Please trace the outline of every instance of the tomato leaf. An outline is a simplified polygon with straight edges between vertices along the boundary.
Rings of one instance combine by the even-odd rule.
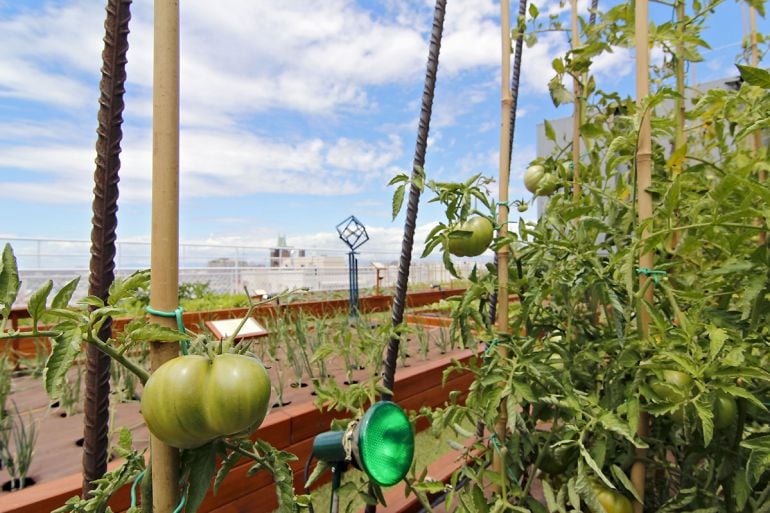
[[[238,452],[232,451],[223,459],[219,469],[217,471],[213,486],[213,494],[216,495],[223,481],[235,465],[243,457]]]
[[[714,428],[714,416],[710,405],[706,399],[700,399],[693,402],[698,416],[701,422],[702,429],[704,440],[704,446],[708,447],[713,438]]]
[[[185,478],[187,482],[187,486],[185,508],[185,512],[194,513],[198,510],[205,497],[215,472],[216,460],[215,444],[211,442],[197,448],[183,451],[182,456],[182,474]]]
[[[103,300],[95,296],[89,295],[79,300],[77,304],[84,306],[98,308],[103,308],[105,305]]]
[[[744,65],[736,64],[739,70],[742,79],[751,85],[760,87],[764,89],[770,89],[770,72],[761,68]]]
[[[544,121],[544,132],[547,139],[553,142],[556,142],[556,136],[555,131],[552,125],[549,121],[545,120]]]
[[[639,496],[634,485],[626,475],[621,468],[616,465],[612,465],[611,470],[613,475],[623,486],[628,492],[630,492],[633,496],[639,503],[644,504],[644,502]]]
[[[306,481],[303,485],[306,488],[310,488],[331,466],[323,460],[319,460],[315,468]]]
[[[11,248],[10,244],[6,243],[3,250],[2,256],[0,259],[0,310],[6,316],[16,299],[19,290],[20,284],[16,259]]]
[[[405,193],[406,185],[401,183],[394,192],[392,202],[392,219],[395,220],[399,213],[403,204]]]
[[[707,332],[710,340],[709,357],[713,361],[721,351],[724,344],[729,337],[726,331],[713,325],[707,325]]]
[[[80,280],[79,276],[64,285],[55,295],[51,302],[50,309],[63,309],[67,307],[73,295],[76,290]]]
[[[600,479],[610,488],[614,488],[614,486],[610,480],[608,479],[582,442],[579,445],[581,455],[583,459]]]
[[[148,342],[152,341],[161,342],[175,342],[185,340],[189,338],[189,336],[169,327],[151,323],[141,322],[133,324],[131,331],[127,333],[127,340],[134,342]]]
[[[603,427],[608,430],[620,435],[633,444],[636,448],[645,448],[649,446],[646,443],[637,437],[627,424],[621,419],[612,413],[610,412],[605,412],[598,420]]]
[[[53,284],[51,280],[48,280],[30,296],[27,307],[32,320],[34,330],[37,331],[38,321],[45,311],[47,299],[52,289]]]
[[[47,393],[52,399],[58,398],[62,388],[64,379],[68,370],[71,368],[76,356],[80,353],[82,341],[80,329],[77,327],[73,327],[52,338],[52,349],[44,370],[44,386]]]
[[[109,295],[107,303],[113,307],[122,300],[131,297],[140,289],[148,289],[150,282],[150,270],[140,270],[133,273],[126,278],[116,277],[109,289]]]

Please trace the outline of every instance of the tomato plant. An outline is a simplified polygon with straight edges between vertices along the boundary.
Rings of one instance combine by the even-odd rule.
[[[668,150],[678,126],[677,113],[665,107],[682,96],[670,87],[675,59],[699,60],[705,44],[700,33],[714,6],[695,3],[685,18],[654,25],[652,44],[665,49],[664,65],[653,67],[653,92],[639,104],[617,93],[599,90],[591,73],[591,63],[615,46],[628,46],[635,27],[630,4],[619,4],[604,11],[594,27],[581,23],[583,43],[553,61],[552,99],[557,106],[574,101],[563,80],[577,79],[582,93],[580,179],[581,195],[555,190],[537,221],[520,220],[505,238],[498,237],[491,246],[509,249],[508,289],[512,296],[506,333],[495,329],[488,319],[499,274],[493,264],[473,273],[465,296],[453,300],[453,322],[467,346],[475,348],[479,340],[493,347],[464,367],[476,377],[464,402],[452,401],[440,409],[421,411],[436,426],[451,426],[463,421],[478,422],[488,429],[486,436],[473,435],[469,458],[454,479],[470,479],[475,485],[450,493],[448,508],[480,499],[474,490],[495,483],[502,495],[483,500],[487,509],[543,511],[532,494],[532,481],[538,479],[549,511],[579,510],[582,501],[592,510],[629,511],[635,491],[629,476],[641,450],[646,468],[644,511],[700,511],[759,512],[770,506],[770,374],[767,363],[770,316],[770,254],[759,233],[769,231],[766,206],[770,199],[770,188],[758,175],[769,170],[767,146],[752,147],[751,139],[770,123],[770,72],[741,65],[742,83],[733,88],[698,92],[688,106],[683,144]],[[653,219],[638,221],[635,165],[640,122],[645,115],[652,116]],[[524,184],[535,193],[548,169],[562,181],[574,178],[564,162],[572,146],[545,121],[545,135],[555,150],[533,161]],[[562,29],[552,18],[541,22],[536,6],[518,28],[533,43],[539,32]],[[574,457],[564,466],[553,452],[562,446],[574,446]],[[639,254],[654,252],[655,269],[638,269]],[[436,201],[447,201],[448,195],[437,194]],[[650,322],[641,330],[641,317]]]
[[[180,448],[196,448],[218,437],[249,435],[261,424],[268,410],[271,388],[267,372],[259,361],[249,356],[234,354],[220,354],[211,358],[199,355],[180,356],[165,363],[152,374],[146,384],[141,402],[142,414],[151,432],[168,445]]]

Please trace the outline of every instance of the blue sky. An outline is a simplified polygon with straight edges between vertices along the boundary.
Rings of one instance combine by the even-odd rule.
[[[220,242],[267,245],[285,233],[290,244],[301,246],[337,246],[334,225],[352,213],[364,221],[372,237],[370,248],[397,249],[403,230],[403,217],[391,223],[389,178],[411,166],[433,4],[427,1],[369,0],[286,1],[186,0],[181,2],[181,181],[180,239],[189,242]],[[89,239],[96,117],[105,4],[91,0],[0,1],[0,236]],[[499,139],[499,4],[490,0],[449,0],[426,167],[430,179],[461,180],[478,171],[496,177]],[[152,41],[152,1],[134,1],[132,11],[119,207],[118,240],[149,240],[150,228]],[[525,52],[511,180],[511,198],[530,198],[520,180],[527,163],[535,156],[535,128],[543,119],[571,115],[571,105],[554,110],[547,92],[551,59],[567,50],[567,35],[552,32]],[[734,74],[733,64],[742,36],[741,7],[732,0],[720,6],[706,37],[714,49],[696,69],[698,82]],[[633,51],[619,49],[595,64],[600,87],[632,93]],[[422,201],[417,245],[442,212]],[[538,3],[541,12],[569,13],[555,0]],[[653,4],[653,17],[670,19],[671,8]],[[760,31],[768,32],[768,21],[759,18]]]

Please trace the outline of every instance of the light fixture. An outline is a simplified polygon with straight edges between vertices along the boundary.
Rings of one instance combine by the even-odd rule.
[[[414,453],[414,433],[410,422],[403,410],[393,402],[381,401],[374,404],[359,421],[351,423],[345,431],[330,431],[316,435],[313,445],[314,456],[330,465],[334,472],[340,473],[348,462],[366,473],[371,480],[382,486],[392,486],[404,478],[412,464]]]

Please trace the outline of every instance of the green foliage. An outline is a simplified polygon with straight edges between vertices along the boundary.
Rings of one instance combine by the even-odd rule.
[[[674,58],[697,61],[707,44],[699,34],[713,4],[696,6],[684,23],[672,22],[650,27],[652,41],[668,52],[683,44],[684,53],[667,55],[662,66],[654,70],[653,93],[639,105],[614,93],[598,90],[591,75],[591,62],[614,46],[630,46],[634,23],[629,3],[610,8],[592,28],[583,23],[583,44],[553,62],[552,98],[556,104],[572,101],[562,84],[566,77],[578,79],[583,95],[580,194],[577,198],[567,187],[552,196],[538,221],[520,223],[492,245],[509,251],[508,289],[518,299],[509,306],[507,332],[499,332],[489,323],[489,304],[498,286],[495,266],[473,270],[466,294],[452,300],[453,329],[468,348],[481,341],[494,347],[460,368],[475,375],[464,403],[455,396],[444,408],[422,412],[437,430],[463,422],[480,423],[498,432],[493,438],[465,432],[470,447],[477,449],[453,478],[470,480],[467,486],[448,495],[446,509],[546,511],[531,492],[533,479],[541,483],[548,511],[602,510],[595,483],[618,490],[629,499],[636,493],[628,476],[638,448],[646,448],[647,483],[644,497],[645,511],[763,511],[770,506],[770,453],[767,445],[770,392],[767,328],[770,323],[770,252],[759,244],[759,232],[768,230],[770,188],[757,177],[769,170],[767,147],[751,148],[753,137],[770,126],[767,71],[739,65],[744,82],[738,90],[712,90],[697,95],[687,115],[686,145],[671,151],[666,150],[676,131],[676,118],[664,107],[682,95],[670,88]],[[641,119],[651,115],[654,219],[639,223],[636,207],[636,153]],[[567,180],[564,163],[571,149],[546,123],[546,136],[557,145],[552,154],[534,161]],[[529,26],[520,22],[515,32],[562,29],[557,23],[538,21],[539,10],[533,9]],[[655,254],[655,280],[639,271],[639,255],[648,251]],[[447,206],[448,224],[456,210],[444,188],[434,198]],[[669,384],[661,377],[672,370],[688,378],[685,386]],[[637,434],[644,412],[651,417],[651,433],[643,437]],[[490,498],[480,492],[492,484],[500,486],[500,495]],[[640,328],[642,312],[649,321],[649,334]],[[503,473],[489,466],[499,456]]]
[[[144,451],[137,451],[132,448],[132,438],[129,430],[123,428],[121,432],[118,453],[121,458],[125,458],[125,462],[115,470],[107,472],[103,477],[94,481],[96,487],[90,493],[90,497],[84,498],[77,496],[71,498],[61,507],[57,509],[52,513],[89,513],[96,512],[111,513],[112,509],[108,505],[110,498],[121,488],[134,481],[145,468],[145,462]]]
[[[13,411],[0,416],[0,461],[11,479],[11,490],[24,488],[28,471],[30,467],[38,434],[36,422],[29,413],[25,422],[14,401]]]

